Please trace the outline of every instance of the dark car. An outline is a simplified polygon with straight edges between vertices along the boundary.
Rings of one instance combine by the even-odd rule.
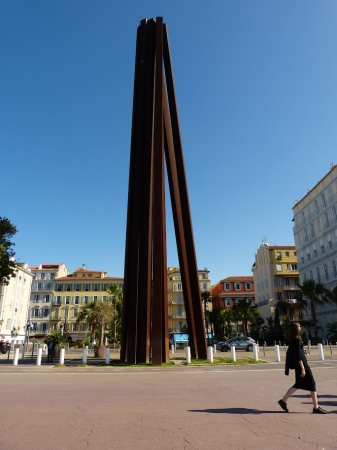
[[[217,344],[216,348],[222,352],[226,352],[229,351],[230,347],[235,346],[235,349],[238,350],[253,351],[253,344],[257,342],[253,339],[249,337],[236,336],[224,342],[221,342]]]
[[[10,350],[10,345],[9,343],[4,341],[0,341],[0,352],[3,354],[8,353],[6,352]]]

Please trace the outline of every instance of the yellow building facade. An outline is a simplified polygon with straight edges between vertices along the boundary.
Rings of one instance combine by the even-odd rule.
[[[269,318],[270,316],[274,317],[276,305],[278,301],[288,301],[290,304],[295,302],[296,294],[300,289],[298,285],[299,281],[299,273],[297,263],[298,261],[295,246],[271,246],[267,243],[262,243],[255,254],[255,261],[252,268],[254,278],[255,294],[255,301],[261,312],[264,319]]]
[[[168,266],[167,276],[168,298],[168,320],[169,332],[177,332],[184,331],[187,325],[186,320],[186,312],[184,302],[180,269]],[[199,281],[200,285],[200,291],[211,291],[211,283],[209,275],[209,271],[206,267],[204,270],[198,270]],[[212,303],[208,303],[208,307],[211,308]]]
[[[67,276],[55,279],[55,289],[54,293],[50,320],[51,330],[55,330],[68,332],[73,339],[82,339],[87,336],[88,328],[88,324],[84,322],[77,323],[77,318],[81,310],[86,305],[92,301],[109,299],[106,290],[110,284],[117,284],[122,290],[124,286],[124,278],[108,277],[106,272],[88,270],[84,268],[80,268]]]

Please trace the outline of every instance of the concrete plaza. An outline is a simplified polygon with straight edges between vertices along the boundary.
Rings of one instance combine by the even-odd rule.
[[[289,414],[283,412],[276,403],[294,381],[293,370],[288,378],[284,374],[284,362],[259,365],[204,367],[179,366],[162,368],[127,368],[96,366],[80,368],[70,365],[63,368],[45,364],[39,367],[33,364],[10,365],[0,359],[0,369],[2,412],[0,443],[0,450],[62,450],[163,449],[168,450],[179,449],[248,449],[298,449],[327,450],[337,449],[336,415],[337,411],[337,386],[336,379],[337,357],[333,355],[320,362],[314,354],[309,359],[317,383],[320,405],[329,411],[328,415],[313,415],[310,394],[299,390],[288,402]]]

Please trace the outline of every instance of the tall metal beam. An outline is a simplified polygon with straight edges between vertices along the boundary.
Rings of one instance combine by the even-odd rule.
[[[164,158],[166,160],[182,282],[192,356],[206,358],[205,332],[188,196],[173,78],[167,30],[161,17],[155,20],[142,20],[137,31],[137,40],[131,146],[124,282],[124,301],[122,325],[121,359],[130,363],[150,362],[156,366],[169,359],[168,337],[167,279]]]

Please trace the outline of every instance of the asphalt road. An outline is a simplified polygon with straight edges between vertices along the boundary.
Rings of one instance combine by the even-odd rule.
[[[317,383],[320,405],[331,413],[320,416],[312,414],[312,405],[309,393],[298,391],[288,402],[289,414],[282,412],[277,403],[289,386],[293,384],[293,372],[288,378],[284,374],[284,362],[278,363],[272,361],[267,364],[253,366],[205,367],[180,366],[164,368],[73,367],[54,367],[47,365],[22,364],[17,366],[0,362],[1,402],[1,423],[0,450],[75,450],[136,449],[145,450],[203,449],[210,450],[237,449],[241,450],[266,449],[298,449],[327,450],[337,449],[336,415],[337,411],[336,355],[320,362],[317,356],[311,355],[309,360]]]

